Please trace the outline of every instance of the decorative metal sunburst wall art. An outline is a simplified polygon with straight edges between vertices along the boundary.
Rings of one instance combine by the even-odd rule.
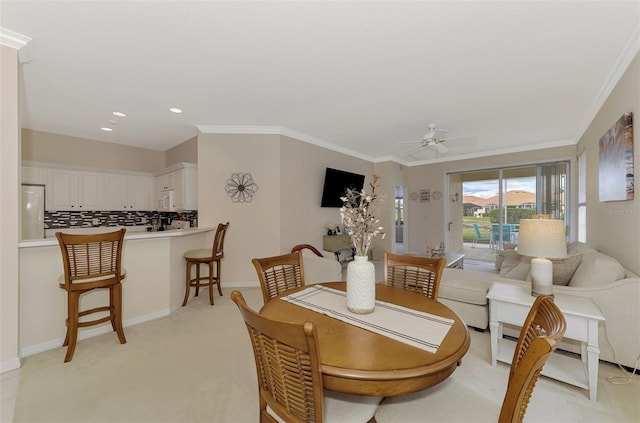
[[[253,196],[258,189],[257,185],[254,181],[250,173],[233,173],[227,181],[225,188],[227,195],[231,198],[233,202],[251,202]]]

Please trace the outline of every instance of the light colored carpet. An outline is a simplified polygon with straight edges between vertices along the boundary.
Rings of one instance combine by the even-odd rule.
[[[14,422],[258,422],[257,387],[254,361],[247,332],[238,310],[229,297],[231,290],[224,289],[224,297],[215,296],[215,306],[209,306],[206,288],[200,295],[168,317],[126,328],[127,344],[120,345],[115,334],[107,334],[79,342],[72,363],[63,363],[65,348],[58,348],[25,358],[20,372],[14,411]],[[630,384],[615,385],[604,380],[608,375],[621,376],[621,371],[614,365],[600,364],[597,402],[589,401],[586,391],[544,378],[539,380],[526,416],[526,422],[640,422],[640,378],[634,377]],[[457,380],[485,393],[488,399],[486,406],[499,409],[508,377],[508,365],[500,364],[494,369],[489,363],[489,332],[481,333],[471,330],[471,349],[454,375]],[[259,288],[240,289],[251,307],[257,309],[263,304]],[[464,406],[464,398],[451,398],[451,404],[442,404],[454,413],[457,407]]]

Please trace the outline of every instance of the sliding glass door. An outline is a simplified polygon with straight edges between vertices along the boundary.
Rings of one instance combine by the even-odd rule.
[[[519,220],[542,214],[548,215],[552,218],[566,220],[567,216],[567,188],[568,162],[554,162],[476,171],[452,173],[448,175],[450,192],[459,192],[461,183],[462,198],[461,213],[452,207],[449,212],[449,251],[461,252],[466,248],[503,249],[506,243],[518,244]]]

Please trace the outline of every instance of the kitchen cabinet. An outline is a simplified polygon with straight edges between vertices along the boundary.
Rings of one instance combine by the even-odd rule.
[[[46,185],[47,181],[47,171],[45,168],[33,166],[21,166],[21,183],[30,184],[39,184]]]
[[[105,174],[105,210],[152,210],[152,190],[153,178],[148,176],[109,174]]]
[[[48,169],[47,173],[46,206],[47,210],[100,210],[104,207],[102,198],[104,175],[100,173],[69,170],[63,169]]]
[[[170,208],[172,210],[197,210],[197,166],[189,163],[179,163],[156,173],[154,187],[157,210],[162,211],[169,211],[162,208],[164,191],[173,190],[173,203]]]

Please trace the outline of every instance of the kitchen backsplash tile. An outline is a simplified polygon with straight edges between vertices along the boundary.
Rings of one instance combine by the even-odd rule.
[[[198,211],[170,212],[142,211],[45,211],[44,221],[45,225],[45,229],[70,228],[105,226],[133,226],[151,224],[151,219],[163,217],[173,220],[177,219],[190,221],[192,227],[196,226]],[[93,224],[94,219],[98,219],[99,224]]]

